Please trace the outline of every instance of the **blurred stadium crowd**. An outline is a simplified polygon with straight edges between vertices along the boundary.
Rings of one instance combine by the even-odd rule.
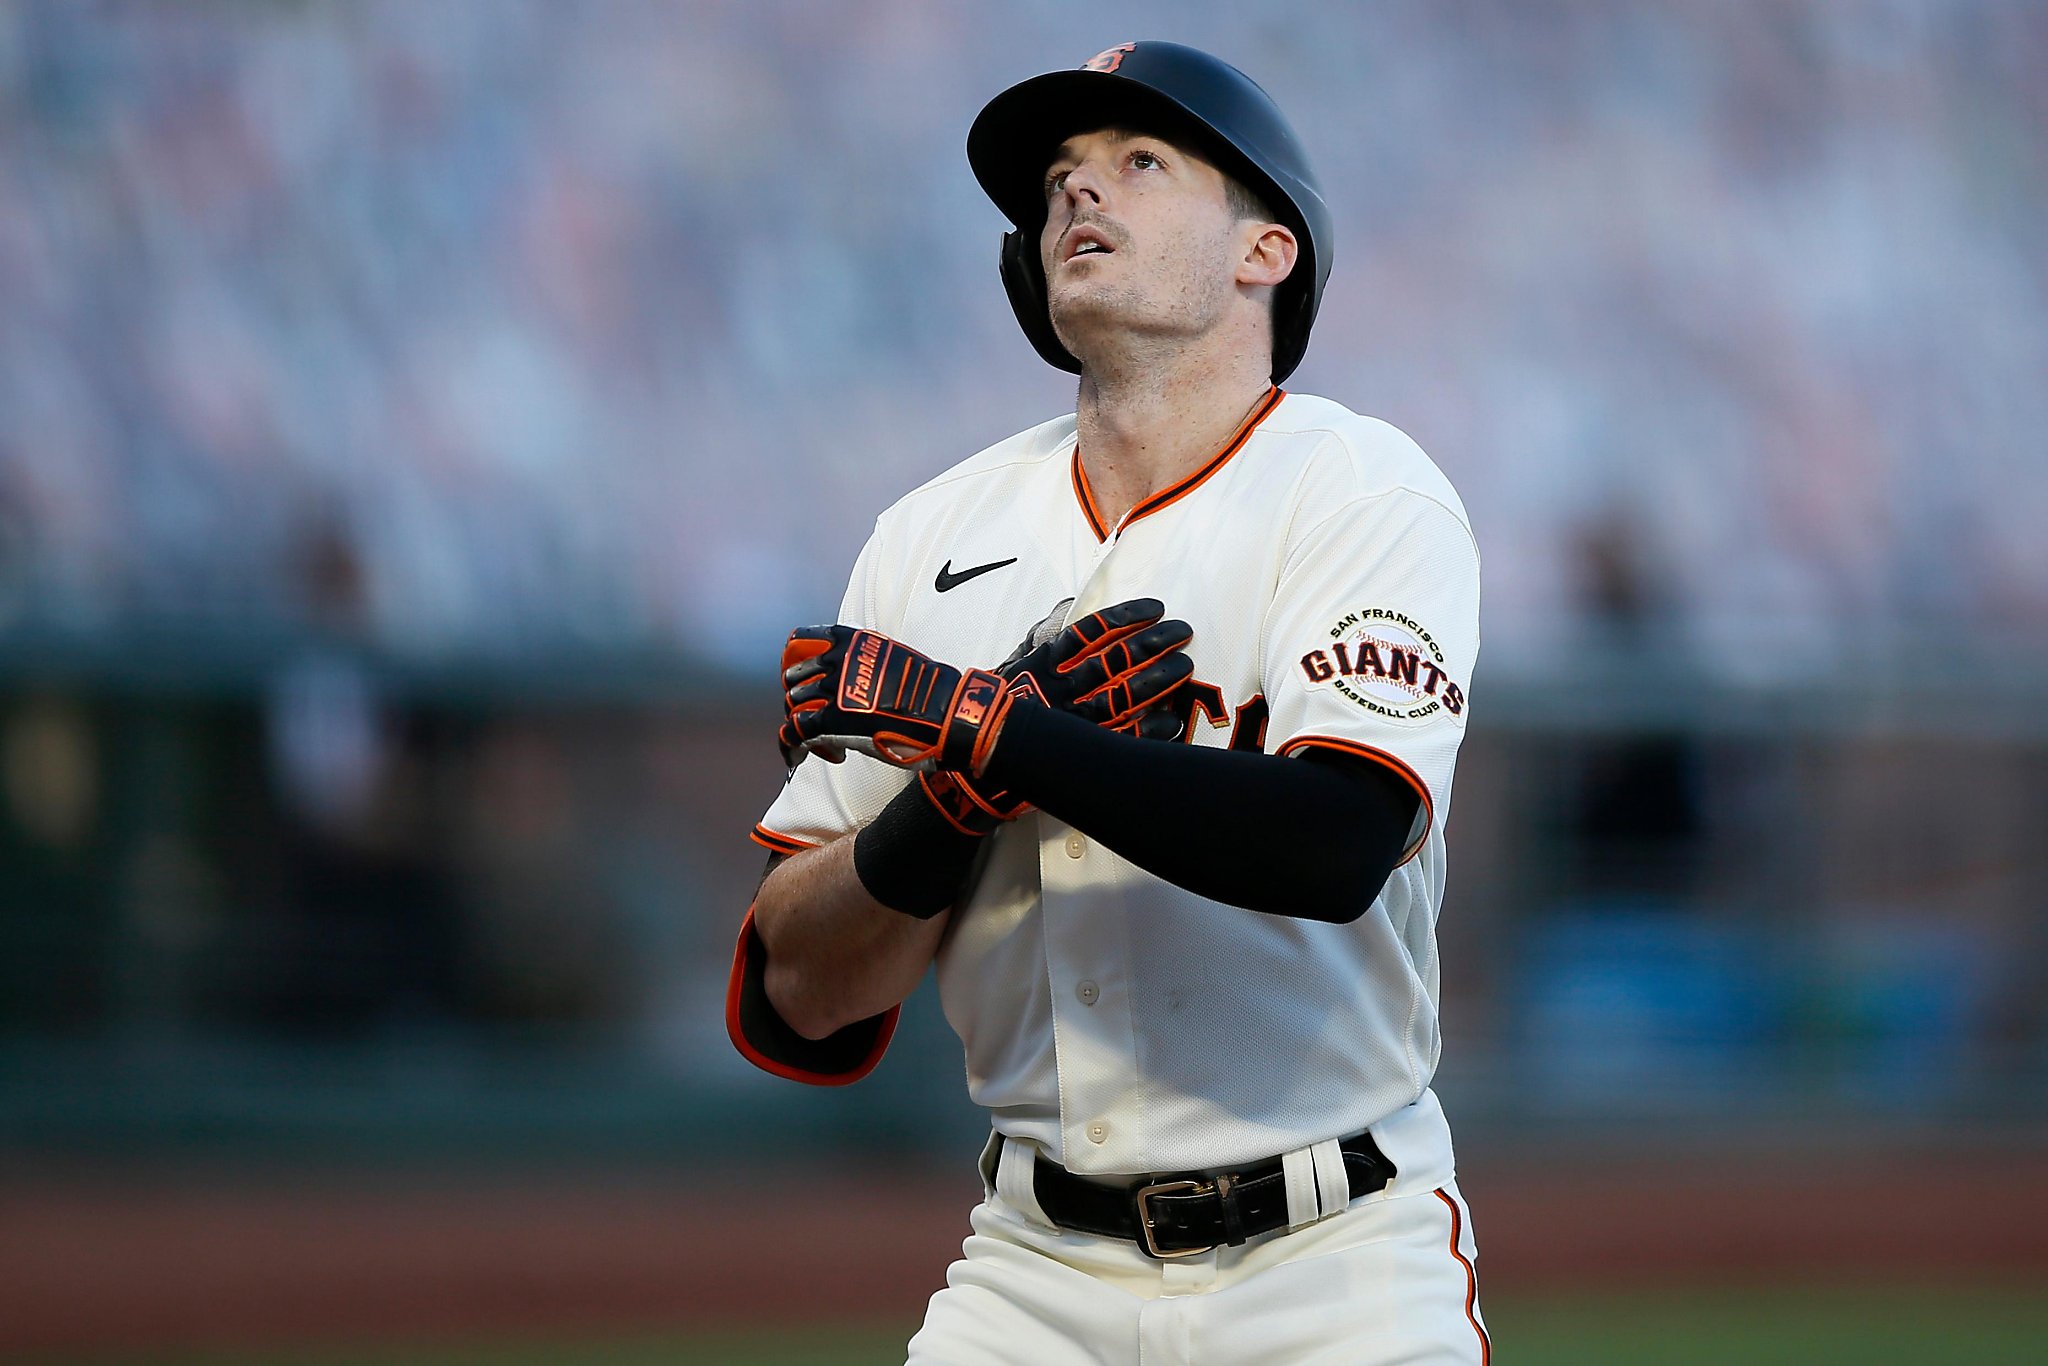
[[[761,866],[743,834],[778,782],[766,670],[786,629],[830,614],[874,512],[926,476],[1071,400],[1014,327],[994,270],[1000,222],[965,167],[964,129],[991,91],[1135,35],[1175,37],[1229,54],[1293,109],[1335,202],[1336,272],[1298,387],[1387,418],[1417,436],[1464,493],[1486,558],[1485,647],[1453,832],[1446,1093],[1460,1112],[1729,1115],[1734,1098],[1872,1113],[2039,1119],[2047,1101],[2048,555],[2048,8],[2025,2],[1844,5],[1393,0],[1280,22],[1213,0],[1120,7],[1113,32],[1075,8],[941,3],[19,3],[0,5],[0,1146],[151,1134],[519,1134],[752,1144],[743,1124],[706,1134],[706,1105],[808,1105],[895,1137],[971,1134],[944,1025],[917,1010],[863,1099],[782,1097],[726,1048],[718,1009],[731,933]],[[363,1045],[311,1064],[306,1039]]]
[[[962,130],[987,91],[1125,36],[1047,9],[897,0],[846,6],[483,3],[86,5],[30,0],[0,14],[0,621],[59,640],[120,641],[138,629],[283,637],[340,630],[414,657],[657,649],[754,671],[787,625],[829,609],[872,513],[917,479],[1061,405],[1065,390],[1016,336],[994,276],[997,221],[966,173]],[[2030,4],[1404,3],[1317,10],[1313,23],[1243,24],[1222,4],[1134,6],[1117,24],[1215,42],[1289,96],[1336,203],[1337,275],[1300,388],[1327,393],[1411,430],[1461,485],[1487,553],[1489,665],[1534,671],[1622,597],[1700,646],[1705,668],[1774,676],[1923,633],[2017,643],[2048,630],[2048,256],[2048,17]]]

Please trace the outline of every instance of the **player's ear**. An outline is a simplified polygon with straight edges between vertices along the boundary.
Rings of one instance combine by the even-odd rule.
[[[1299,245],[1295,234],[1283,224],[1248,220],[1241,225],[1244,245],[1237,276],[1239,285],[1258,287],[1276,287],[1290,275],[1298,257]]]

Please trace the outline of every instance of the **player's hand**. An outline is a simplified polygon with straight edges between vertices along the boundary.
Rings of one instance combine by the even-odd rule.
[[[1164,618],[1164,603],[1144,597],[1115,604],[1070,624],[1048,642],[1017,655],[997,670],[1021,693],[1034,693],[1045,703],[1105,727],[1155,738],[1176,738],[1180,729],[1175,717],[1168,735],[1154,712],[1193,674],[1193,664],[1183,651],[1195,633],[1186,621]]]
[[[1164,604],[1152,598],[1123,601],[1068,626],[1038,646],[1028,637],[995,671],[1026,694],[1102,725],[1144,738],[1170,741],[1179,738],[1183,721],[1167,702],[1192,672],[1192,664],[1182,652],[1194,633],[1183,621],[1162,621]],[[955,827],[972,834],[986,834],[1031,808],[1027,802],[963,772],[933,772],[919,777],[927,796]]]
[[[983,670],[961,670],[934,660],[877,632],[841,625],[800,628],[788,637],[782,659],[786,718],[778,737],[787,755],[802,749],[837,763],[849,749],[911,770],[975,770],[984,759],[1000,726],[1000,710],[1009,683],[998,674]]]

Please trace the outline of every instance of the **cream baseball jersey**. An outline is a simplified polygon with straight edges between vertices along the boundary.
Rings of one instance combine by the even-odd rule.
[[[1399,430],[1323,399],[1273,390],[1211,461],[1108,526],[1094,505],[1069,415],[995,445],[910,493],[883,514],[857,563],[839,616],[959,667],[999,664],[1032,629],[1136,597],[1156,597],[1194,628],[1183,743],[1299,755],[1319,745],[1386,768],[1415,790],[1419,806],[1404,858],[1385,885],[1357,888],[1370,909],[1349,924],[1265,914],[1209,901],[1134,866],[1083,833],[1035,811],[998,830],[936,956],[942,1007],[964,1045],[970,1093],[1005,1136],[1031,1141],[1075,1173],[1124,1174],[1216,1168],[1256,1160],[1369,1128],[1401,1173],[1389,1195],[1438,1186],[1451,1176],[1449,1136],[1429,1085],[1439,1054],[1435,922],[1445,882],[1445,827],[1478,646],[1478,555],[1461,502],[1440,470]],[[754,832],[761,844],[784,853],[830,841],[871,821],[911,775],[856,753],[841,764],[805,759]],[[750,1054],[783,1074],[834,1082],[862,1074],[884,1048],[894,1016],[877,1021],[837,1076],[806,1075]],[[1185,811],[1189,842],[1234,839],[1231,810]]]

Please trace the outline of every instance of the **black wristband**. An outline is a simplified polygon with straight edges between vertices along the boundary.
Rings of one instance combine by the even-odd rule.
[[[853,855],[855,873],[868,894],[884,906],[919,919],[929,919],[948,909],[958,898],[971,866],[985,843],[985,837],[963,833],[948,821],[925,795],[915,779],[855,836]]]

